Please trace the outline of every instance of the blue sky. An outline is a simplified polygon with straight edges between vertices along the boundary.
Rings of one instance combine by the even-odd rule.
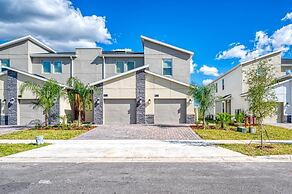
[[[104,25],[101,30],[93,37],[83,34],[90,33],[90,27],[86,28],[82,31],[72,23],[70,27],[62,26],[59,22],[59,28],[63,28],[68,31],[72,28],[71,37],[75,39],[79,35],[89,39],[96,39],[97,45],[102,47],[106,50],[110,50],[122,48],[129,48],[135,51],[142,51],[140,35],[145,35],[158,40],[163,41],[193,51],[195,54],[193,60],[196,65],[194,73],[192,75],[192,81],[200,84],[203,80],[210,79],[214,79],[220,74],[225,72],[240,61],[245,59],[251,56],[257,56],[255,45],[255,38],[256,32],[264,32],[258,34],[261,38],[259,42],[265,40],[270,43],[265,44],[259,54],[262,54],[280,47],[272,43],[275,38],[272,37],[274,32],[286,26],[290,27],[282,34],[291,38],[291,31],[292,13],[290,18],[281,20],[288,13],[292,12],[292,5],[291,0],[250,0],[234,1],[230,0],[220,1],[198,1],[182,0],[178,1],[170,0],[149,0],[145,1],[139,0],[107,1],[79,0],[73,0],[71,1],[63,0],[44,1],[51,4],[43,8],[51,15],[50,11],[54,8],[52,4],[63,2],[72,3],[68,9],[80,10],[82,17],[95,15],[105,17]],[[54,29],[49,33],[46,34],[46,27],[34,31],[27,29],[26,33],[31,33],[37,36],[42,40],[51,44],[56,47],[64,48],[54,38]],[[230,49],[235,46],[239,46],[239,57],[235,54],[222,56],[220,61],[216,57],[221,52]],[[284,45],[287,50],[284,57],[292,57],[291,50],[288,50],[291,46],[291,40],[285,40],[280,46]],[[12,38],[11,35],[1,36],[1,29],[0,31],[0,40]],[[8,4],[10,0],[6,1],[0,0],[0,4],[3,3]],[[36,13],[30,17],[39,17]],[[55,29],[57,34],[62,32]],[[72,34],[73,31],[78,31],[78,33]],[[26,8],[26,14],[30,8]],[[85,45],[91,45],[87,41]],[[7,13],[8,16],[14,13]],[[64,18],[68,16],[64,13]],[[273,44],[271,49],[269,44]],[[43,6],[39,4],[38,7]]]

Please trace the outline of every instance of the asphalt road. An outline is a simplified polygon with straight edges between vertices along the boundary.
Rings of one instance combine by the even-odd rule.
[[[209,193],[263,193],[267,194],[272,193],[292,193],[292,163],[82,163],[78,164],[58,163],[18,163],[12,164],[0,163],[0,193],[51,193],[118,193]]]

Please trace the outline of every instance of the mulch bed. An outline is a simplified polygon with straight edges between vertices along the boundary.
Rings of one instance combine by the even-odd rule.
[[[56,126],[40,127],[36,127],[32,129],[39,130],[88,130],[88,131],[95,128],[95,126],[90,126],[84,125],[79,127],[74,125],[75,126],[67,125],[59,125],[61,126]]]

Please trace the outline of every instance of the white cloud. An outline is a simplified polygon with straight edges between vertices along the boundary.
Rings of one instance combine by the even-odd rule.
[[[197,68],[197,64],[195,63],[190,63],[190,73],[194,73],[195,71],[196,66]]]
[[[207,85],[211,83],[213,80],[211,79],[206,79],[202,81],[203,85]]]
[[[235,58],[243,58],[247,53],[246,49],[244,45],[240,44],[241,45],[237,45],[233,47],[228,50],[222,52],[218,54],[216,58],[220,60],[222,59]]]
[[[281,19],[282,21],[287,20],[292,20],[292,12],[288,13],[287,13],[285,17]]]
[[[27,1],[19,0],[0,0],[0,7],[6,8],[1,10],[0,19],[0,40],[8,40],[31,34],[56,50],[72,50],[76,47],[95,47],[97,43],[103,43],[107,44],[111,43],[111,35],[105,24],[106,21],[104,17],[94,15],[88,16],[83,16],[81,12],[78,8],[73,7],[71,0],[25,0]]]
[[[206,65],[203,65],[199,70],[200,73],[201,71],[204,75],[215,76],[219,76],[218,69],[215,67],[210,67]]]
[[[292,44],[292,24],[289,24],[277,30],[270,36],[265,32],[264,31],[260,31],[256,32],[254,42],[254,46],[250,49],[245,46],[246,45],[241,44],[231,45],[231,48],[228,49],[217,54],[216,59],[220,60],[223,59],[239,58],[241,62],[263,55],[276,50],[282,49],[287,52],[290,48]],[[288,13],[285,17],[289,18],[290,16]],[[292,13],[291,16],[292,18]]]
[[[121,48],[119,49],[115,49],[112,51],[119,51],[132,52],[132,49],[128,48]]]

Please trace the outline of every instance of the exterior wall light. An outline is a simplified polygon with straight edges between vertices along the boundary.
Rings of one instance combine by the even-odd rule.
[[[142,99],[140,97],[139,100],[138,100],[136,105],[137,107],[141,105],[142,103]]]
[[[151,99],[148,99],[148,104],[152,103],[151,102]]]
[[[97,107],[100,103],[100,99],[98,97],[94,103],[94,106]]]
[[[14,104],[15,100],[14,98],[11,98],[8,103],[8,108],[9,108]]]
[[[189,99],[188,102],[189,104],[192,103],[192,99]]]

